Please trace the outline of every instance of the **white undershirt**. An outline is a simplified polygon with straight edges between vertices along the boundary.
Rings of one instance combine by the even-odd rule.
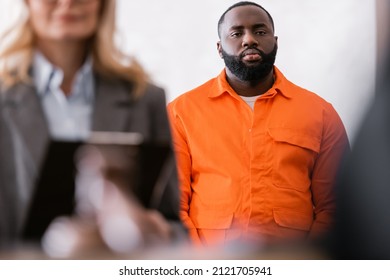
[[[262,95],[258,95],[256,96],[252,96],[248,97],[244,96],[240,96],[240,98],[242,98],[249,106],[252,110],[253,112],[254,108],[255,101],[258,100],[256,99]]]

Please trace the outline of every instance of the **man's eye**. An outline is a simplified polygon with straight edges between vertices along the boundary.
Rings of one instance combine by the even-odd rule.
[[[267,33],[263,30],[259,30],[255,32],[255,34],[260,35],[266,35]]]
[[[233,32],[233,34],[232,32],[230,36],[233,37],[238,37],[242,34],[239,32]]]

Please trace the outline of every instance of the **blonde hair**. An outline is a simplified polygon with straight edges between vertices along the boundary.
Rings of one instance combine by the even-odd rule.
[[[121,78],[126,80],[133,84],[136,96],[140,95],[145,87],[148,77],[143,69],[136,59],[125,54],[116,47],[114,42],[115,30],[115,18],[116,0],[101,0],[101,5],[100,18],[96,32],[89,42],[90,50],[93,60],[93,66],[95,71],[106,78]],[[1,36],[0,41],[5,47],[0,50],[0,77],[2,85],[7,88],[12,86],[20,82],[31,82],[31,77],[29,71],[31,66],[32,58],[35,46],[35,35],[29,23],[29,13],[27,5],[24,1],[20,1],[24,4],[21,12],[21,16],[16,24],[10,28]]]

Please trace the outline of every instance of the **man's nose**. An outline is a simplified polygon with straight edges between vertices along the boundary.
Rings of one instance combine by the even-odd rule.
[[[244,34],[242,44],[243,47],[247,47],[258,46],[259,43],[253,33],[248,32]]]

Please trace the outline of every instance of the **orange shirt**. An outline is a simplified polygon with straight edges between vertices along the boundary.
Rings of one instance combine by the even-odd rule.
[[[333,189],[335,178],[342,156],[349,147],[347,136],[341,120],[332,105],[313,93],[299,87],[287,80],[275,66],[275,82],[273,87],[257,99],[253,111],[235,92],[227,82],[225,70],[217,77],[194,89],[180,96],[168,105],[168,109],[173,135],[181,189],[181,218],[189,230],[193,241],[205,244],[215,244],[245,237],[266,240],[294,238],[303,238],[325,232],[330,227],[335,208]]]

